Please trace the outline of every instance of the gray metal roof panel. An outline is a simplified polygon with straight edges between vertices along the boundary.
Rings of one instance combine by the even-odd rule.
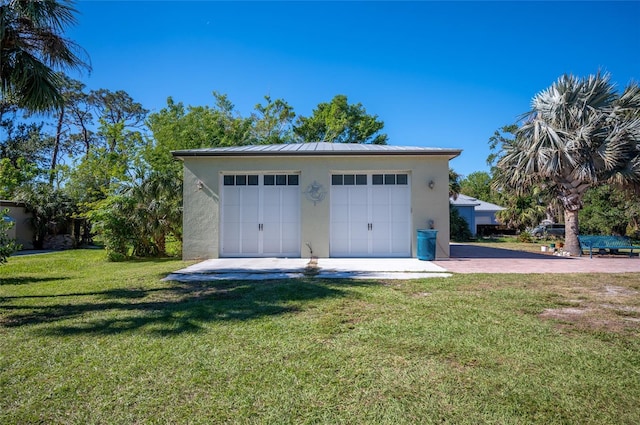
[[[267,145],[256,145],[225,147],[209,148],[171,151],[174,157],[206,156],[281,156],[350,155],[447,155],[451,159],[463,152],[459,149],[454,149],[385,145],[356,144],[319,142],[317,143],[283,144]]]
[[[484,211],[493,212],[503,210],[506,208],[500,206],[465,195],[459,194],[456,200],[450,199],[451,203],[458,206],[474,206],[475,211]]]

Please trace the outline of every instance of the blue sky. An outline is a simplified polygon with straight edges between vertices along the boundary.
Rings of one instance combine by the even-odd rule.
[[[318,103],[330,101],[336,94],[345,94],[351,103],[362,103],[369,114],[377,114],[384,122],[390,145],[462,148],[464,153],[450,163],[462,175],[487,169],[488,139],[498,127],[511,123],[529,109],[531,98],[565,73],[583,76],[602,70],[608,71],[621,90],[630,80],[640,81],[640,1],[577,2],[266,2],[78,1],[78,25],[67,31],[67,36],[87,50],[94,68],[90,75],[71,75],[83,81],[89,89],[125,90],[146,108],[156,112],[165,106],[168,95],[187,105],[212,105],[212,91],[226,93],[242,115],[248,116],[265,95],[286,100],[298,115],[309,116]]]

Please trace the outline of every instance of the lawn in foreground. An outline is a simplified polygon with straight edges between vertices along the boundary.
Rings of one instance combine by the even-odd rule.
[[[176,260],[106,263],[101,251],[75,251],[10,259],[0,270],[0,423],[457,423],[530,423],[631,424],[640,422],[640,275],[470,275],[410,281],[341,281],[297,280],[257,282],[177,283],[160,281],[163,276],[186,265]]]

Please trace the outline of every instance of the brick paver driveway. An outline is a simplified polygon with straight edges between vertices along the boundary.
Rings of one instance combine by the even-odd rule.
[[[447,260],[440,260],[433,262],[452,273],[615,273],[640,272],[640,260],[639,256],[629,257],[624,255],[616,256],[605,255],[601,256],[594,256],[592,260],[588,256],[578,257],[560,257],[545,253],[533,253],[490,247],[461,244],[451,244],[450,248],[451,258]]]

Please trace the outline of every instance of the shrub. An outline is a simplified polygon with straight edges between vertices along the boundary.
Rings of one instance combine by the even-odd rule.
[[[519,233],[518,237],[518,241],[520,242],[527,243],[531,243],[533,240],[532,235],[527,231],[523,231]]]
[[[110,261],[123,261],[128,257],[129,247],[132,242],[136,237],[136,230],[133,222],[129,218],[129,214],[134,204],[132,199],[122,196],[112,196],[94,204],[94,208],[88,213],[88,219],[92,221],[96,229],[100,234],[107,252],[107,256]]]
[[[9,238],[7,232],[15,223],[12,221],[7,221],[3,218],[8,214],[8,209],[5,209],[0,212],[0,264],[6,263],[9,256],[14,252],[21,248],[16,242],[15,239]]]
[[[61,190],[51,188],[47,183],[38,183],[31,186],[22,188],[16,195],[15,199],[25,203],[27,212],[31,214],[30,222],[34,232],[34,237],[33,244],[35,249],[42,249],[45,237],[48,235],[64,234],[69,232],[68,226],[77,208],[73,200]]]

